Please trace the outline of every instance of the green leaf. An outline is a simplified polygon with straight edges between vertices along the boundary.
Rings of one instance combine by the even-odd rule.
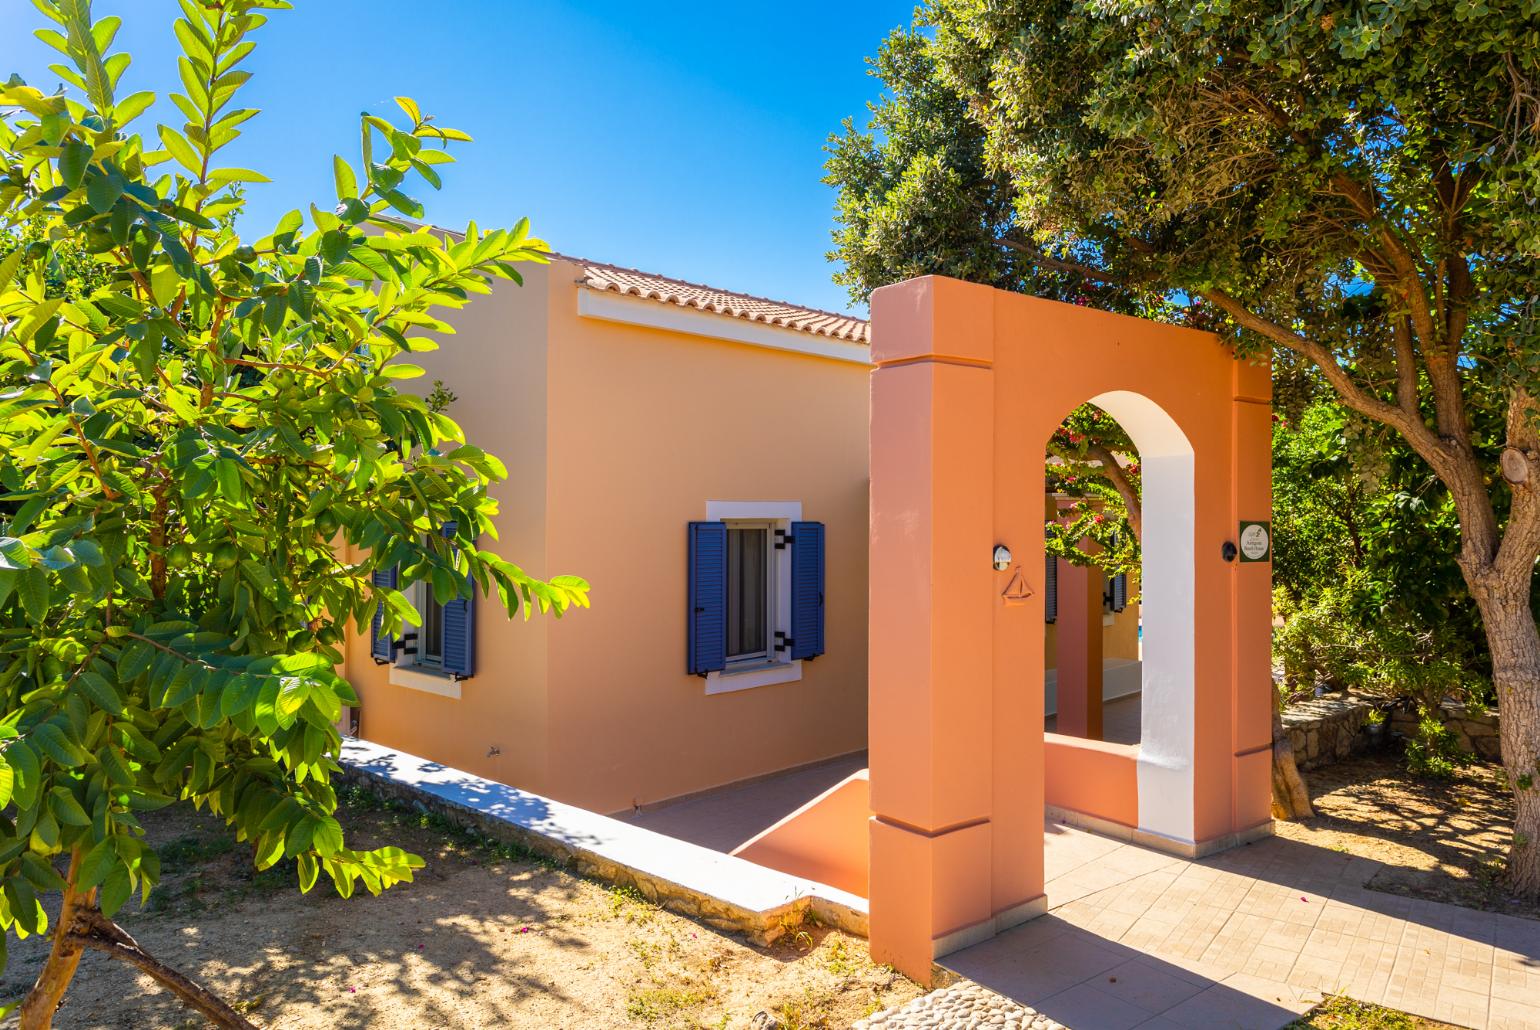
[[[116,851],[114,838],[108,837],[100,841],[89,850],[82,861],[78,876],[78,885],[80,889],[87,890],[101,885],[114,868],[119,865],[119,857]]]
[[[115,916],[132,894],[132,885],[128,869],[120,864],[116,864],[102,882],[99,898],[102,912],[109,919]]]
[[[297,862],[300,888],[302,893],[308,893],[314,886],[318,878],[319,870],[319,863],[313,854],[306,852],[297,855]]]
[[[35,889],[40,891],[65,890],[68,885],[51,864],[34,853],[26,852],[21,856],[20,863],[21,872]]]
[[[155,99],[155,93],[147,91],[140,91],[118,101],[114,110],[114,119],[118,126],[124,125],[136,118],[152,105]]]
[[[344,841],[342,829],[336,820],[328,815],[318,819],[313,830],[312,846],[317,854],[324,858],[331,858],[342,850]]]
[[[91,825],[90,818],[78,801],[69,790],[63,787],[55,787],[50,795],[50,807],[61,824],[80,827]]]
[[[31,737],[52,760],[66,768],[75,768],[85,764],[86,754],[54,723],[41,723],[32,732]]]
[[[41,766],[37,755],[25,740],[15,740],[7,747],[4,753],[6,764],[15,774],[14,799],[19,809],[25,810],[33,808],[37,802],[41,785]]]
[[[16,779],[14,770],[6,763],[0,763],[0,809],[9,805],[12,799]]]
[[[87,201],[91,208],[99,214],[105,214],[112,210],[123,192],[123,185],[112,173],[93,173],[88,180],[86,187]]]
[[[20,539],[12,537],[0,537],[0,568],[15,569],[26,569],[32,567],[35,563],[35,558],[32,549]]]
[[[241,502],[244,496],[244,491],[239,463],[231,459],[220,459],[215,464],[215,471],[221,494],[227,499],[236,503]]]
[[[398,96],[393,99],[402,110],[412,121],[414,126],[422,123],[423,119],[420,109],[413,99],[405,96]]]
[[[40,568],[29,568],[20,572],[17,585],[23,608],[30,622],[36,626],[41,626],[47,618],[51,601],[51,592],[47,570]]]
[[[195,181],[202,176],[202,158],[186,137],[169,126],[161,125],[158,129],[162,143],[175,160],[185,168]]]
[[[64,145],[61,149],[61,154],[58,160],[58,170],[65,184],[72,189],[78,188],[81,184],[87,167],[95,150],[89,143],[72,142]]]
[[[101,708],[116,716],[124,714],[125,710],[123,700],[116,687],[100,674],[90,670],[80,673],[78,681],[92,701]]]
[[[132,683],[144,674],[150,667],[158,653],[148,643],[136,642],[126,650],[119,661],[118,674],[120,683]]]
[[[333,169],[336,192],[339,202],[358,197],[358,190],[356,178],[349,164],[341,156],[333,155]]]

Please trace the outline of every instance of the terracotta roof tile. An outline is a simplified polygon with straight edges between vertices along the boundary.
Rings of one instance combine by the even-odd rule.
[[[869,344],[869,323],[859,318],[720,289],[619,266],[554,254],[552,258],[560,258],[576,264],[581,269],[580,284],[596,290],[604,290],[711,312],[862,344]]]

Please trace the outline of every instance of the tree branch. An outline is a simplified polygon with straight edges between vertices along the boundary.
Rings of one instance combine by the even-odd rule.
[[[1316,364],[1347,406],[1372,419],[1401,431],[1420,452],[1426,447],[1436,455],[1429,461],[1442,460],[1435,437],[1415,410],[1411,412],[1373,396],[1359,386],[1339,364],[1329,348],[1255,313],[1224,291],[1211,288],[1197,291],[1199,295],[1217,306],[1238,324],[1308,359]]]
[[[1011,236],[1005,236],[1000,239],[1002,245],[1024,256],[1031,262],[1059,271],[1078,275],[1111,285],[1130,286],[1135,285],[1134,281],[1124,276],[1077,262],[1067,261],[1049,256],[1039,249]]]
[[[75,922],[67,936],[81,945],[100,951],[112,958],[130,964],[170,990],[185,1004],[202,1014],[217,1026],[229,1030],[258,1030],[255,1026],[230,1006],[196,981],[165,965],[142,949],[133,938],[93,906],[83,906],[77,911]]]
[[[1109,481],[1124,503],[1127,520],[1135,539],[1142,542],[1142,506],[1140,496],[1112,451],[1101,443],[1089,442],[1087,446],[1087,455],[1100,463],[1102,475]]]

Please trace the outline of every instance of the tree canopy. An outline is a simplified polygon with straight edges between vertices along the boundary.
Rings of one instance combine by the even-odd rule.
[[[0,742],[0,928],[24,936],[51,930],[40,893],[62,891],[49,962],[23,1009],[24,1026],[46,1026],[85,946],[137,964],[226,1026],[245,1022],[205,991],[148,957],[111,919],[136,891],[147,897],[160,871],[140,813],[180,801],[211,811],[250,845],[259,869],[289,860],[304,891],[324,877],[344,896],[409,880],[422,861],[395,848],[349,849],[335,815],[339,709],[357,698],[336,671],[347,627],[364,632],[378,612],[386,632],[420,619],[402,589],[428,579],[439,597],[493,592],[510,614],[587,605],[587,584],[572,576],[539,581],[490,549],[497,506],[488,489],[507,475],[498,459],[467,442],[453,419],[400,387],[423,371],[405,359],[453,331],[447,316],[547,252],[526,226],[452,236],[401,222],[423,213],[408,184],[437,187],[451,146],[470,140],[399,97],[397,120],[365,113],[355,156],[332,158],[337,199],[284,215],[272,229],[245,233],[242,185],[266,181],[258,171],[227,166],[220,155],[257,111],[237,105],[255,32],[282,0],[181,0],[179,90],[169,97],[186,121],[135,130],[154,96],[116,92],[129,55],[111,50],[119,19],[92,20],[89,0],[37,0],[51,24],[37,34],[66,57],[54,70],[73,90],[49,95],[14,78],[0,92]],[[374,571],[399,566],[401,591],[376,585]]]
[[[1540,550],[1540,427],[1537,423],[1536,272],[1540,246],[1540,2],[1493,4],[1472,0],[1395,0],[1335,7],[1264,0],[1037,0],[984,5],[976,0],[932,0],[918,11],[916,28],[890,36],[873,65],[887,88],[865,127],[850,126],[830,143],[829,178],[841,190],[835,252],[853,289],[866,289],[902,275],[939,272],[1218,331],[1243,354],[1270,352],[1325,379],[1343,405],[1401,441],[1446,487],[1461,530],[1456,561],[1483,618],[1503,720],[1504,757],[1519,806],[1508,883],[1523,894],[1540,894],[1540,645],[1530,604],[1533,565]]]

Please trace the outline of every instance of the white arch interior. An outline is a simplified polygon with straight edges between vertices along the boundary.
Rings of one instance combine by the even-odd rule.
[[[1141,736],[1137,762],[1139,829],[1190,843],[1194,834],[1195,670],[1195,511],[1194,454],[1190,441],[1168,413],[1148,397],[1129,391],[1110,391],[1089,400],[1115,418],[1137,446],[1141,468],[1143,523],[1141,585],[1143,626]]]

